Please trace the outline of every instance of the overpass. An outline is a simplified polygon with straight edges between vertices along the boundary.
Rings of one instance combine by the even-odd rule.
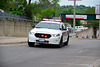
[[[99,20],[99,18],[100,14],[88,14],[90,13],[86,14],[82,13],[84,14],[78,13],[76,15],[76,20]],[[62,20],[72,20],[74,16],[72,15],[74,14],[66,13],[60,13],[60,16]]]
[[[89,14],[83,13],[76,13],[75,17],[76,15],[75,19],[78,20],[99,20],[100,18],[100,14],[91,14],[87,13]],[[73,20],[74,16],[73,14],[67,13],[60,13],[60,17],[62,21]],[[99,23],[99,29],[100,29],[100,21]],[[95,33],[96,34],[95,28],[94,31]],[[100,30],[99,30],[99,34],[100,34]],[[96,35],[95,35],[95,36],[96,36]]]

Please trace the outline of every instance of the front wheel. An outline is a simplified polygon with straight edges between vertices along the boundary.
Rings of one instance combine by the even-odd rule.
[[[32,42],[28,42],[28,46],[30,47],[34,47],[34,44],[36,43]]]
[[[61,48],[63,45],[63,36],[60,41],[59,45],[56,46],[59,48]]]
[[[68,45],[69,39],[69,34],[67,40],[64,44],[64,45]]]

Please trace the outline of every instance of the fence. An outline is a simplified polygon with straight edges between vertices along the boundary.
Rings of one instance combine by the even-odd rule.
[[[25,16],[21,16],[16,14],[6,13],[8,12],[1,12],[0,10],[0,20],[10,20],[21,21],[32,22],[32,20],[28,20],[30,19]]]

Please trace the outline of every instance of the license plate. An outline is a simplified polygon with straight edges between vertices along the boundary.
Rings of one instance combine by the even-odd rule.
[[[43,39],[39,39],[39,41],[46,41]]]

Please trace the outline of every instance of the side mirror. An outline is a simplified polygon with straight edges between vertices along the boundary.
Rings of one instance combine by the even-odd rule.
[[[64,29],[60,28],[60,30],[66,30],[68,29]]]
[[[32,25],[32,28],[36,27],[34,26],[36,25]]]
[[[58,28],[61,30],[62,30],[62,28]]]
[[[66,30],[69,31],[68,27]]]
[[[66,30],[68,29],[64,29],[62,30]]]

